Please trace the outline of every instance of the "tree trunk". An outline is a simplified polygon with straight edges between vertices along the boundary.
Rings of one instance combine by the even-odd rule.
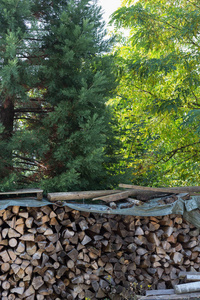
[[[14,104],[11,97],[7,97],[3,104],[0,100],[0,122],[3,126],[4,127],[3,132],[0,134],[0,138],[2,142],[6,141],[6,145],[7,145],[13,133],[14,115]],[[3,146],[2,150],[6,150],[2,152],[4,153],[0,153],[0,158],[3,163],[2,168],[0,174],[0,178],[3,178],[9,175],[10,171],[12,168],[12,151],[7,149]]]
[[[14,115],[14,104],[11,97],[7,97],[4,103],[0,104],[0,121],[4,127],[3,135],[3,139],[9,139],[12,135],[13,131]]]

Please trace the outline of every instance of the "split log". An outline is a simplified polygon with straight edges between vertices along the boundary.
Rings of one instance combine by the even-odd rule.
[[[54,299],[83,299],[88,296],[97,299],[106,298],[119,300],[125,290],[130,293],[132,288],[139,291],[139,286],[146,290],[150,287],[156,290],[168,287],[172,288],[185,280],[198,280],[200,260],[199,252],[200,244],[199,231],[193,226],[187,223],[182,217],[175,215],[159,217],[152,217],[100,215],[72,210],[66,207],[52,206],[37,208],[23,208],[17,209],[9,208],[0,213],[1,226],[0,237],[0,291],[1,298],[15,295],[15,300],[24,299],[50,300]],[[9,246],[13,238],[17,241],[16,246]],[[186,275],[194,275],[187,271],[192,271],[196,277],[192,279]]]

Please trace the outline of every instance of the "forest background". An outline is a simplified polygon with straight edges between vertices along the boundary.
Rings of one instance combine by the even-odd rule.
[[[119,181],[141,185],[160,186],[199,185],[200,173],[199,165],[200,123],[200,79],[199,75],[200,47],[200,21],[199,4],[197,0],[159,1],[155,0],[123,1],[121,7],[112,16],[113,32],[108,38],[102,19],[102,12],[96,1],[78,0],[50,0],[1,0],[0,5],[0,186],[1,191],[25,187],[39,187],[49,191],[62,191],[107,188],[114,188]],[[128,29],[130,34],[124,35],[123,29]]]

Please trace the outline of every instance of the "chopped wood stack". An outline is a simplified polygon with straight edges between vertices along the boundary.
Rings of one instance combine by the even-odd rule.
[[[5,300],[17,300],[21,299],[32,300],[86,299],[127,299],[136,294],[143,294],[146,289],[169,289],[182,282],[178,274],[183,271],[200,271],[200,238],[198,229],[184,221],[182,217],[175,215],[160,217],[145,217],[101,215],[72,210],[67,207],[60,207],[55,205],[38,208],[24,208],[16,206],[0,211],[0,299]]]
[[[176,285],[175,284],[174,289],[154,290],[152,290],[146,291],[146,296],[140,298],[140,300],[154,300],[158,299],[169,300],[173,299],[176,300],[182,300],[186,298],[187,300],[192,299],[196,299],[194,300],[200,299],[200,272],[186,272],[183,271],[179,272],[179,278],[184,279],[186,283]]]

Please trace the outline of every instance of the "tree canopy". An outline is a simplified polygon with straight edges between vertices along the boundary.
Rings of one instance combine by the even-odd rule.
[[[13,189],[20,187],[37,186],[49,191],[81,190],[112,187],[118,176],[126,175],[126,181],[142,185],[162,186],[195,185],[199,183],[200,135],[200,73],[199,69],[200,53],[200,21],[199,4],[197,0],[153,0],[124,0],[121,7],[113,14],[112,19],[118,39],[114,47],[110,40],[106,39],[101,9],[95,1],[83,0],[1,0],[0,5],[0,190]],[[122,38],[121,29],[129,29],[129,36]]]
[[[184,0],[170,1],[141,0],[137,1],[124,1],[123,6],[114,13],[112,19],[117,29],[128,28],[130,33],[125,43],[119,43],[116,52],[117,58],[116,63],[119,69],[119,77],[120,83],[117,89],[117,97],[111,101],[120,124],[124,147],[123,151],[127,166],[131,172],[130,181],[151,185],[189,185],[198,184],[200,177],[199,168],[200,150],[200,90],[199,86],[200,80],[199,71],[200,51],[200,23],[199,2],[194,0],[188,1]]]
[[[51,1],[35,0],[2,0],[0,4],[0,49],[1,53],[0,70],[0,132],[1,136],[0,147],[0,178],[1,190],[23,186],[38,185],[49,191],[53,190],[60,191],[64,190],[94,188],[100,187],[103,181],[108,182],[109,165],[112,165],[112,153],[109,146],[109,138],[113,140],[110,122],[110,112],[105,103],[115,84],[115,80],[112,70],[112,57],[107,58],[108,44],[105,38],[105,31],[103,26],[101,8],[87,0],[76,1],[58,0]]]

